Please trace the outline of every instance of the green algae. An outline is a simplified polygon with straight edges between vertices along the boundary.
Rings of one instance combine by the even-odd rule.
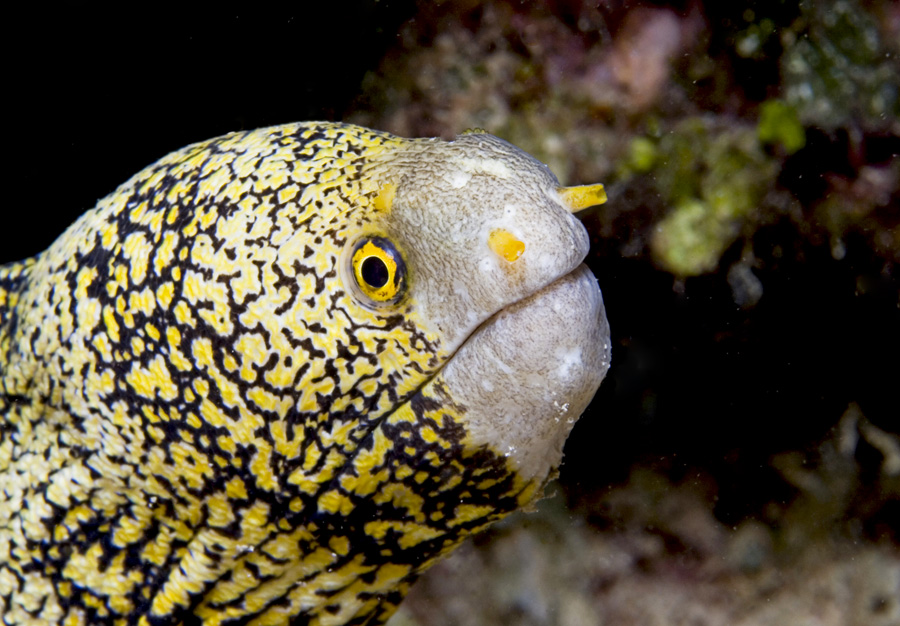
[[[629,143],[627,158],[627,165],[631,170],[641,173],[646,173],[652,170],[657,161],[658,153],[655,142],[649,138],[641,136],[637,136]]]
[[[654,177],[658,191],[671,209],[657,224],[651,239],[651,248],[656,262],[668,271],[683,277],[698,275],[715,269],[723,252],[734,242],[746,222],[752,220],[765,194],[773,185],[778,171],[777,162],[763,151],[754,128],[736,122],[726,126],[709,118],[695,117],[679,122],[670,133],[663,135],[656,148],[658,152]]]
[[[761,104],[759,122],[757,127],[758,137],[761,142],[768,144],[779,144],[788,155],[792,154],[805,146],[805,131],[794,108],[782,100],[769,100]]]

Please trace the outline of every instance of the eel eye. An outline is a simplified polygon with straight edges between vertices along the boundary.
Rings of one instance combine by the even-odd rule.
[[[359,241],[354,247],[351,259],[352,272],[356,285],[367,298],[378,304],[392,302],[398,299],[405,287],[405,265],[399,252],[389,240],[381,237],[371,237]]]

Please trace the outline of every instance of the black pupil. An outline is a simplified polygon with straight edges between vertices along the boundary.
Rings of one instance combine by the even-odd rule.
[[[361,275],[366,284],[374,288],[381,288],[388,282],[389,274],[386,264],[379,257],[369,256],[363,262],[361,268]]]

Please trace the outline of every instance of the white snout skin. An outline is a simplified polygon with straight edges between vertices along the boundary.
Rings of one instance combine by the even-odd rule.
[[[465,406],[466,427],[471,445],[486,444],[513,462],[523,478],[542,480],[561,463],[564,442],[574,424],[589,404],[609,368],[611,350],[608,324],[601,294],[594,275],[582,264],[572,272],[525,299],[495,314],[467,340],[441,372],[451,396]]]

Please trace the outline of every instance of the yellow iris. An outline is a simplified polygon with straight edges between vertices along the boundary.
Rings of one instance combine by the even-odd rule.
[[[355,281],[362,293],[376,303],[382,303],[391,301],[397,298],[403,288],[405,270],[401,256],[394,246],[384,238],[377,237],[365,240],[356,246],[351,261]]]

